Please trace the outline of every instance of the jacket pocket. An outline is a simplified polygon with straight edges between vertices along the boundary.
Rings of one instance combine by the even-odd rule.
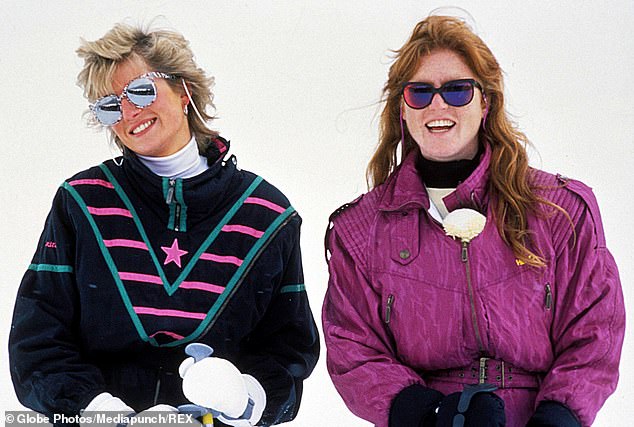
[[[389,213],[390,217],[391,230],[390,237],[390,255],[393,260],[402,265],[408,265],[419,256],[419,222],[420,212],[417,210],[408,210]]]
[[[380,279],[383,283],[381,310],[382,321],[393,340],[395,356],[403,363],[419,371],[441,369],[451,366],[461,366],[464,362],[468,350],[465,344],[464,331],[465,315],[464,311],[465,303],[464,294],[447,289],[440,288],[421,281],[383,272]]]
[[[498,282],[489,284],[481,292],[488,322],[487,331],[491,348],[499,358],[513,363],[525,369],[538,371],[546,368],[552,361],[552,348],[550,338],[550,331],[553,317],[554,305],[553,288],[550,279],[540,272],[526,266],[522,266],[517,273]]]

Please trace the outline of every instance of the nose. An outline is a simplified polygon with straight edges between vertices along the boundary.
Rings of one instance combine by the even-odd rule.
[[[125,97],[121,101],[121,108],[122,116],[124,120],[129,120],[134,118],[140,113],[142,109],[138,107],[133,104]]]
[[[432,99],[430,103],[429,108],[436,109],[445,109],[449,107],[447,103],[445,102],[440,93],[434,93]]]

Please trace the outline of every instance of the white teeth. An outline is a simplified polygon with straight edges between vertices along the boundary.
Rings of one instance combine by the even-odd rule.
[[[144,130],[150,126],[154,121],[154,119],[152,119],[142,124],[137,127],[130,133],[135,134],[136,134]]]
[[[454,125],[456,123],[450,120],[435,120],[426,124],[427,128],[442,127],[450,127]]]

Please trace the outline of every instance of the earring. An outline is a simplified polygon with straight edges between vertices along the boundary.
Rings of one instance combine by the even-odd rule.
[[[185,113],[183,114],[187,116],[188,114],[188,107],[189,106],[185,105],[183,111]]]

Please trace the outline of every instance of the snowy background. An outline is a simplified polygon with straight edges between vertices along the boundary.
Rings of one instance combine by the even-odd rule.
[[[3,299],[0,305],[0,411],[21,409],[10,384],[6,345],[14,299],[21,276],[28,265],[57,186],[69,176],[112,156],[104,135],[86,128],[81,117],[87,105],[74,81],[82,63],[74,54],[81,37],[91,40],[101,37],[115,22],[149,23],[178,30],[189,39],[199,64],[216,78],[215,95],[218,118],[212,125],[230,139],[241,168],[256,171],[283,190],[304,218],[302,242],[306,283],[314,313],[319,317],[328,276],[323,256],[323,237],[329,213],[365,190],[364,169],[376,143],[380,93],[389,66],[389,50],[401,47],[416,23],[436,7],[449,5],[440,1],[281,0],[239,1],[172,1],[68,0],[64,1],[2,0],[0,4],[0,144],[4,159],[0,173],[0,267]],[[601,206],[607,242],[619,265],[628,309],[634,307],[632,244],[634,197],[630,194],[634,175],[634,88],[634,3],[630,0],[615,0],[605,3],[588,0],[474,1],[455,0],[450,5],[464,7],[472,16],[477,32],[493,50],[506,73],[508,108],[536,147],[532,165],[579,179],[592,186]],[[301,411],[291,426],[365,426],[370,425],[350,414],[330,382],[323,357],[306,385]],[[595,426],[622,426],[634,417],[634,337],[630,329],[625,341],[619,387],[598,416]]]

